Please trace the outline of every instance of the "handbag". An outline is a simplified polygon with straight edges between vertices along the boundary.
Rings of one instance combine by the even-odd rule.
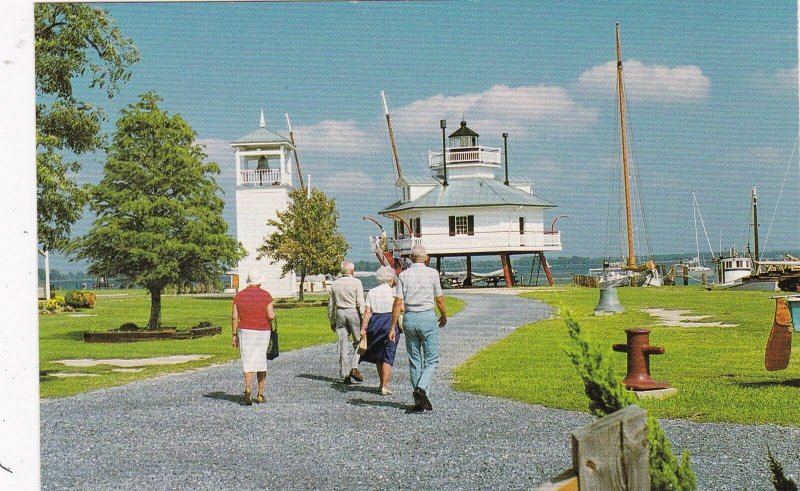
[[[270,338],[267,350],[267,360],[273,360],[279,356],[279,347],[278,334],[277,330],[272,329],[270,333]]]
[[[368,344],[366,335],[362,336],[358,345],[357,350],[358,354],[363,354],[367,349]]]

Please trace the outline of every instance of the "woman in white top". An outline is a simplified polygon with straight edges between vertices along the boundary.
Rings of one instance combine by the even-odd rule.
[[[388,339],[389,331],[392,326],[392,308],[394,301],[394,286],[397,279],[392,268],[382,267],[377,270],[377,279],[381,285],[370,290],[366,297],[366,308],[362,319],[361,336],[366,335],[368,346],[366,351],[361,355],[360,360],[376,364],[377,369],[380,380],[380,387],[382,395],[389,395],[391,392],[388,385],[396,352],[397,342]],[[395,327],[397,335],[401,332]]]

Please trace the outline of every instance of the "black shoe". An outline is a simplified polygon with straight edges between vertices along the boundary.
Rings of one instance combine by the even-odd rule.
[[[350,373],[350,377],[356,382],[359,382],[357,383],[363,382],[363,377],[361,373],[357,368],[353,368]]]
[[[414,389],[413,393],[412,393],[414,400],[414,407],[417,408],[417,407],[422,408],[422,397],[421,390],[419,389]]]
[[[346,385],[350,385],[354,384],[353,380],[351,376],[348,376],[343,379],[343,383]]]
[[[244,392],[244,404],[248,406],[252,405],[251,391],[250,388],[246,388]]]
[[[421,389],[418,389],[420,393],[421,401],[421,405],[423,409],[428,411],[432,411],[432,405],[430,401],[427,396],[425,391]]]

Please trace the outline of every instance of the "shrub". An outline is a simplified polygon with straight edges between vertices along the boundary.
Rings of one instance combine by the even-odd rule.
[[[66,305],[64,297],[59,295],[55,295],[54,297],[46,301],[45,306],[45,310],[52,312],[56,312],[62,309]]]
[[[601,416],[612,413],[635,402],[634,396],[624,388],[614,375],[613,371],[600,352],[592,350],[581,334],[580,326],[567,314],[566,322],[573,348],[567,352],[583,381],[586,394],[590,400],[589,408],[592,414]],[[679,463],[672,452],[670,443],[659,423],[654,417],[648,415],[648,430],[649,462],[651,481],[651,490],[658,491],[663,490],[692,491],[697,488],[696,476],[691,468],[688,451],[684,451]]]
[[[121,325],[119,329],[121,331],[136,331],[140,329],[140,328],[137,324],[130,322]]]
[[[207,321],[201,321],[194,327],[198,328],[202,328],[211,327],[214,325],[211,322]]]
[[[94,308],[96,301],[96,297],[95,293],[86,291],[71,291],[66,294],[65,298],[66,304],[75,308]]]

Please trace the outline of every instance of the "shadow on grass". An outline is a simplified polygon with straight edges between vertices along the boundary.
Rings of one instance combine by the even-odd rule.
[[[782,386],[789,387],[800,388],[800,379],[787,379],[783,380],[770,380],[751,382],[738,382],[735,384],[743,388],[758,388],[769,387]]]
[[[313,380],[330,383],[331,388],[343,393],[352,392],[379,393],[379,389],[377,387],[365,386],[358,384],[345,384],[341,379],[322,375],[304,373],[296,376],[303,379]]]
[[[84,331],[70,331],[65,333],[53,334],[45,334],[44,338],[49,339],[57,340],[79,341],[83,342],[84,336]]]
[[[236,395],[226,393],[222,391],[217,391],[206,394],[204,394],[203,397],[217,400],[223,400],[241,405],[244,405],[243,395],[235,394]]]

